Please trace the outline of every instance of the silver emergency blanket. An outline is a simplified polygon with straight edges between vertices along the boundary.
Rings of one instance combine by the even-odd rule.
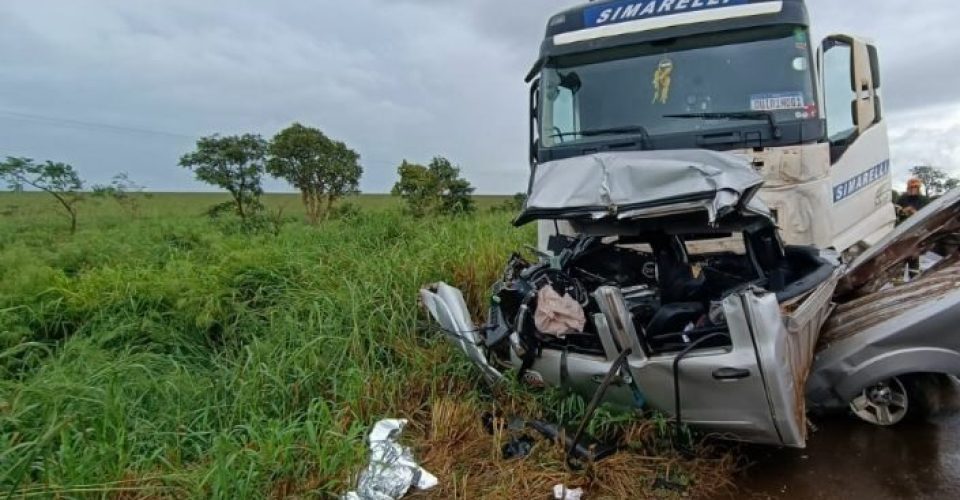
[[[521,224],[538,219],[636,219],[691,212],[706,211],[711,225],[732,210],[743,208],[758,214],[768,214],[768,210],[753,196],[763,182],[761,175],[753,169],[746,158],[714,151],[690,149],[686,150],[622,152],[602,153],[548,162],[537,166],[531,183],[527,205],[516,223]]]
[[[386,419],[377,423],[369,435],[370,455],[370,463],[360,476],[357,489],[342,496],[341,500],[396,500],[402,498],[412,486],[422,490],[430,489],[438,484],[438,479],[415,463],[411,449],[401,445],[397,442],[400,434],[407,423],[406,419]]]

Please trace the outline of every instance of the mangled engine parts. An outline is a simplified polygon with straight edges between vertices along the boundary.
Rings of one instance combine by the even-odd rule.
[[[502,280],[494,287],[485,344],[508,366],[513,366],[512,358],[521,360],[521,377],[530,382],[538,381],[538,374],[528,375],[533,361],[546,349],[614,359],[625,350],[631,349],[634,356],[681,351],[697,339],[725,330],[725,317],[720,299],[730,280],[736,280],[740,270],[732,259],[725,261],[723,257],[711,257],[692,265],[679,263],[673,268],[657,264],[657,256],[650,252],[631,250],[604,243],[598,238],[579,238],[558,256],[532,265],[519,255],[512,256]],[[659,284],[668,272],[672,276],[666,289]],[[725,279],[707,280],[711,272]],[[724,339],[716,338],[713,343],[720,346]],[[624,380],[630,378],[626,369],[623,374]]]

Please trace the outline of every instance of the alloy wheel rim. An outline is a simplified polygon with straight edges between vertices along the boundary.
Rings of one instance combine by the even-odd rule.
[[[902,421],[907,413],[909,403],[906,390],[903,383],[895,377],[866,388],[850,403],[850,407],[854,414],[863,420],[875,425],[884,426],[894,425]]]

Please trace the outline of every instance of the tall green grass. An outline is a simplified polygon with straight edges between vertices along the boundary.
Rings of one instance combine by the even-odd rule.
[[[497,274],[506,254],[534,240],[533,229],[513,230],[507,214],[483,214],[468,218],[413,220],[388,207],[364,210],[357,216],[312,227],[297,222],[285,225],[277,236],[227,230],[201,216],[204,204],[146,200],[143,218],[133,219],[106,201],[89,203],[80,214],[80,231],[70,238],[56,215],[9,195],[0,198],[0,206],[15,206],[0,216],[0,496],[34,497],[145,496],[245,498],[294,494],[335,495],[349,488],[351,476],[366,459],[363,435],[371,423],[384,416],[410,415],[434,398],[478,386],[477,376],[437,336],[426,333],[416,292],[423,284],[445,279],[478,290]]]

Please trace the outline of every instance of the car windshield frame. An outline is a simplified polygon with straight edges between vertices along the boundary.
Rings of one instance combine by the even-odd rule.
[[[793,143],[804,142],[804,122],[821,122],[818,89],[816,83],[809,29],[803,25],[782,24],[680,38],[673,38],[558,57],[547,62],[541,70],[538,122],[539,147],[547,150],[586,146],[627,138],[635,139],[637,149],[671,149],[682,143],[690,147],[704,147],[705,136],[729,134],[736,139],[752,133],[759,140]],[[708,75],[689,76],[690,60],[709,58],[714,65],[749,65],[742,58],[751,57],[749,50],[764,52],[772,60],[782,59],[781,75],[801,75],[782,86],[795,86],[800,88],[779,89],[777,84],[767,84],[762,80],[769,72],[768,66],[756,64],[756,78],[741,76],[719,81],[716,86],[726,93],[720,103],[712,102],[717,92],[691,93],[691,83],[712,89],[713,83],[703,84]],[[753,113],[757,119],[722,117],[686,119],[671,115],[693,114],[728,115]],[[639,84],[642,92],[611,95],[601,90]],[[581,116],[579,109],[605,108],[592,118]],[[631,107],[648,111],[635,118],[623,119]],[[582,92],[590,82],[598,83],[592,96]],[[661,102],[658,87],[669,89],[665,102]],[[628,83],[611,77],[626,73],[630,76]],[[659,138],[669,138],[669,147],[658,147]],[[645,67],[633,76],[628,70],[641,66]],[[565,111],[566,117],[555,118],[559,111]],[[764,91],[755,90],[765,86],[775,87]],[[581,99],[593,99],[592,103],[582,103]],[[736,59],[730,55],[748,54]],[[664,72],[670,81],[664,85]],[[612,119],[602,113],[619,116]],[[808,133],[807,140],[817,139]],[[594,133],[611,129],[611,133]]]

